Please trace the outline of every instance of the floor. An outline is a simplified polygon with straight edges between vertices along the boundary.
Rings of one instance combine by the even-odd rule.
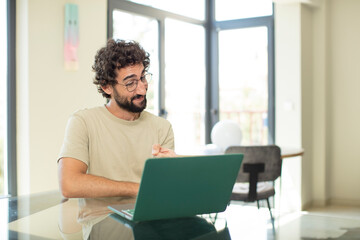
[[[241,239],[280,240],[339,240],[360,239],[360,207],[330,206],[323,208],[313,208],[306,211],[294,213],[286,213],[279,214],[273,209],[273,213],[275,216],[275,233],[273,229],[269,216],[269,212],[267,208],[261,208],[259,211],[255,206],[234,205],[230,205],[231,211],[231,215],[226,216],[230,234],[232,239],[239,239],[235,236],[241,236]],[[221,214],[216,224],[221,225]]]
[[[319,234],[321,238],[301,238],[304,239],[337,239],[341,240],[348,239],[360,239],[360,207],[338,206],[329,206],[322,208],[312,208],[305,212],[308,216],[312,216],[312,218],[322,219],[321,221],[324,225],[319,227],[318,229],[323,229],[322,234]],[[312,223],[309,221],[308,225]]]

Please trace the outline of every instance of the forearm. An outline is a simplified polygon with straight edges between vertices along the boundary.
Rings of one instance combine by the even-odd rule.
[[[132,197],[136,196],[138,192],[139,184],[131,182],[124,182],[111,180],[107,178],[93,175],[86,173],[86,165],[81,162],[77,160],[71,159],[62,159],[59,163],[58,169],[60,189],[63,196],[67,198],[86,198],[109,197],[123,196],[124,197]]]
[[[111,180],[106,178],[88,174],[80,174],[61,181],[61,186],[60,186],[63,196],[69,198],[85,198],[108,197],[122,196],[125,197],[133,197],[137,195],[139,184],[130,182],[123,182]]]

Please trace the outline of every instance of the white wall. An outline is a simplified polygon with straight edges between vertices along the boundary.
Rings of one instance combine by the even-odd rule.
[[[278,3],[275,9],[275,94],[276,124],[275,128],[276,144],[284,147],[286,146],[299,148],[302,147],[301,104],[301,33],[300,29],[301,25],[301,12],[299,3],[287,4],[282,4]],[[301,202],[301,157],[284,159],[282,167],[282,173],[281,208],[284,211],[300,210]]]
[[[300,8],[301,12],[301,54],[301,113],[302,136],[301,139],[303,148],[306,149],[306,153],[303,157],[301,166],[302,170],[301,175],[302,179],[301,196],[302,205],[312,201],[313,180],[312,176],[313,170],[312,165],[314,125],[313,126],[314,100],[315,93],[313,87],[314,82],[313,73],[314,69],[313,68],[313,22],[312,13],[313,7],[308,5],[304,5]]]
[[[275,25],[276,41],[276,136],[277,144],[289,143],[295,145],[299,144],[305,148],[305,156],[301,160],[301,167],[297,168],[296,163],[289,163],[290,160],[284,160],[285,181],[293,183],[293,190],[301,192],[301,207],[305,208],[311,205],[321,206],[329,203],[353,205],[360,205],[360,177],[358,173],[360,168],[359,136],[360,128],[357,123],[360,116],[360,96],[358,92],[360,85],[360,46],[360,33],[358,25],[360,21],[360,1],[354,0],[298,1],[276,1]],[[284,105],[288,106],[289,101],[295,107],[291,110],[284,110]]]
[[[328,94],[328,103],[331,109],[329,127],[331,133],[329,145],[330,185],[330,193],[331,201],[335,203],[343,203],[360,205],[360,142],[359,138],[360,134],[360,128],[359,124],[360,114],[360,39],[359,22],[360,24],[360,1],[356,0],[331,0],[329,3],[329,12],[328,25],[330,29],[329,38],[330,55],[328,72],[330,77],[330,90]]]
[[[58,0],[54,1],[42,0],[17,0],[17,122],[18,130],[17,134],[18,142],[17,150],[18,158],[17,166],[18,170],[18,194],[20,195],[58,189],[57,180],[57,166],[56,162],[63,138],[67,120],[71,113],[80,108],[96,106],[106,102],[97,91],[96,87],[92,82],[94,74],[91,69],[96,51],[106,43],[107,15],[107,0]],[[78,71],[64,71],[63,47],[64,41],[64,15],[65,3],[74,3],[79,5],[79,31],[80,43],[78,51],[79,67]]]
[[[329,183],[328,179],[329,173],[329,153],[328,155],[329,146],[328,139],[330,139],[329,118],[328,114],[331,107],[328,103],[328,94],[330,85],[328,69],[329,69],[329,60],[331,48],[329,48],[328,39],[329,28],[328,23],[328,4],[324,2],[316,7],[312,8],[313,30],[313,102],[313,148],[312,161],[312,175],[312,180],[314,184],[310,183],[312,187],[312,201],[309,201],[309,205],[323,206],[327,204],[330,198],[329,191]]]

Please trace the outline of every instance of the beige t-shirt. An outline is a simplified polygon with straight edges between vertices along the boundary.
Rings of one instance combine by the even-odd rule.
[[[89,174],[106,177],[113,180],[122,181],[140,182],[145,160],[152,157],[151,153],[153,144],[159,144],[165,148],[174,149],[174,136],[171,124],[167,120],[145,111],[143,111],[138,119],[134,121],[127,121],[116,117],[107,110],[105,106],[102,106],[93,108],[81,110],[74,113],[70,118],[67,125],[64,142],[58,159],[65,157],[69,157],[77,159],[87,164]]]

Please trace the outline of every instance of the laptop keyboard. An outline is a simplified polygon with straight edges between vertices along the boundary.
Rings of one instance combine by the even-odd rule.
[[[133,216],[134,212],[135,209],[126,209],[128,210],[123,210],[123,212],[125,212],[130,215]]]

